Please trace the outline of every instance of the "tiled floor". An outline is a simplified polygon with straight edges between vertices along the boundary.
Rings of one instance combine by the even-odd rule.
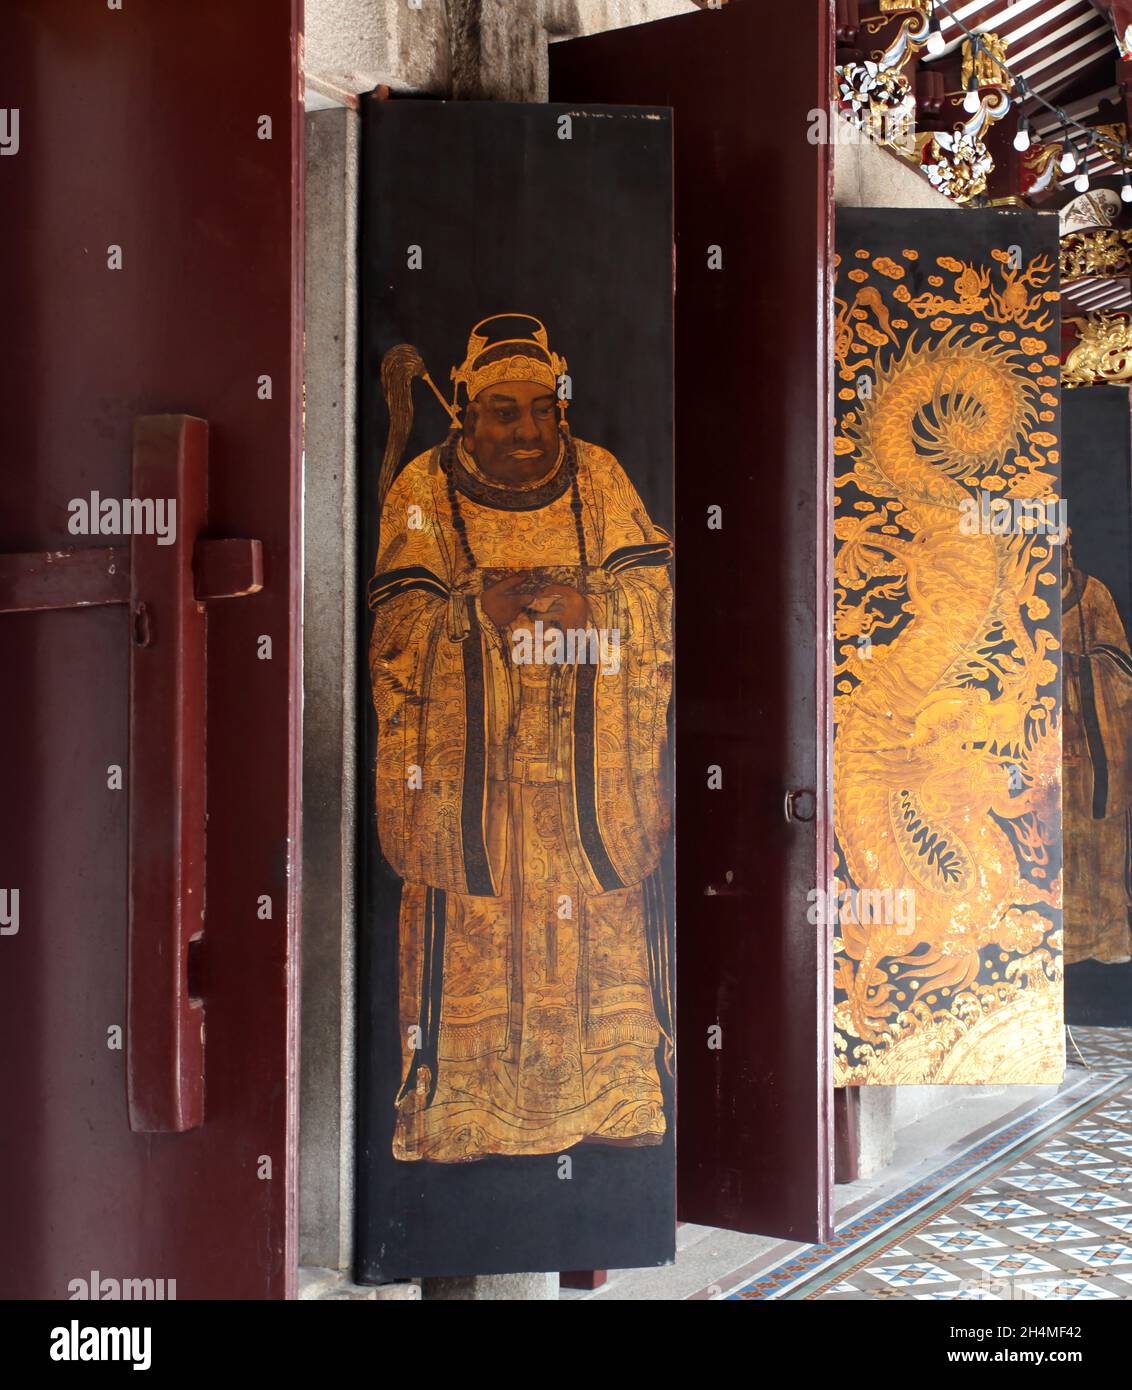
[[[1132,1029],[1112,1027],[1075,1027],[1067,1030],[1066,1056],[1068,1065],[1082,1065],[1095,1072],[1116,1075],[1132,1075]]]
[[[984,1134],[929,1176],[881,1200],[839,1213],[836,1238],[827,1246],[794,1246],[768,1256],[745,1277],[701,1296],[741,1299],[1056,1299],[1132,1299],[1132,1030],[1074,1029],[1068,1048],[1074,1079],[1054,1097]]]
[[[1132,1029],[1074,1028],[1067,1041],[1068,1078],[1062,1088],[1017,1088],[1014,1105],[1001,1096],[966,1103],[987,1109],[982,1127],[966,1133],[962,1125],[900,1169],[837,1191],[836,1236],[825,1247],[784,1243],[701,1227],[681,1227],[676,1264],[662,1269],[612,1272],[607,1286],[588,1293],[564,1291],[563,1297],[594,1299],[810,1299],[873,1300],[1132,1299]]]

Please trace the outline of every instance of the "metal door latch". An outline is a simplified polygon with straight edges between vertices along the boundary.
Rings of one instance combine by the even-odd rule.
[[[785,818],[788,823],[794,821],[809,822],[814,820],[816,812],[816,795],[813,790],[805,789],[796,789],[786,792],[784,807]]]

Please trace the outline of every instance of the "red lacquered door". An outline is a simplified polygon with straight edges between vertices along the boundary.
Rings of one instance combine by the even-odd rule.
[[[299,0],[198,0],[191,5],[9,0],[4,17],[3,155],[0,159],[3,334],[0,356],[0,919],[0,1298],[95,1296],[123,1280],[175,1281],[176,1298],[276,1298],[293,1291],[296,1262],[295,1082],[300,604],[299,329],[301,322]],[[168,500],[178,501],[175,526],[122,536],[125,524],[148,526]],[[150,513],[120,503],[153,500]]]
[[[830,1232],[832,1184],[829,933],[811,921],[814,891],[831,883],[829,630],[832,200],[830,148],[807,138],[830,101],[832,62],[831,0],[731,0],[728,6],[551,46],[552,101],[673,107],[676,252],[675,297],[677,873],[677,1213],[684,1220],[812,1242]]]

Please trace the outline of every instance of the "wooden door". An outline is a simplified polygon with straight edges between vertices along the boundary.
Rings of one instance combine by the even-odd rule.
[[[813,1241],[829,1232],[832,1171],[828,933],[810,921],[814,890],[830,884],[829,638],[832,199],[829,146],[809,141],[814,113],[828,109],[832,62],[830,5],[820,0],[786,6],[767,0],[735,0],[728,7],[551,46],[551,98],[557,102],[625,102],[674,108],[676,268],[677,764],[678,1215],[684,1220]]]
[[[8,1298],[95,1297],[135,1279],[143,1297],[271,1298],[293,1291],[297,1259],[295,1206],[300,527],[299,454],[300,196],[299,9],[295,0],[112,7],[61,0],[15,0],[5,9],[5,99],[18,114],[18,136],[0,160],[6,276],[0,483],[0,766],[0,883],[20,920],[0,941],[1,1295]],[[123,507],[149,485],[181,503],[175,533],[122,536]]]

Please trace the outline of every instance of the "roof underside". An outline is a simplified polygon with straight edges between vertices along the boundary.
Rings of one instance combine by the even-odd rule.
[[[1116,81],[1118,53],[1111,23],[1089,0],[947,0],[954,18],[940,10],[941,28],[946,46],[940,55],[922,60],[929,66],[959,49],[964,37],[959,21],[973,32],[991,32],[1007,40],[1006,58],[1012,74],[1025,80],[1030,89],[1085,125],[1094,122],[1103,102],[1119,102],[1120,91]],[[1126,277],[1081,279],[1063,287],[1062,294],[1067,314],[1126,308],[1132,304],[1132,285]],[[1060,121],[1033,97],[1024,104],[1035,139],[1058,139]],[[1120,168],[1104,151],[1093,148],[1086,161],[1091,180],[1114,177]],[[1060,180],[1068,192],[1073,175]]]

